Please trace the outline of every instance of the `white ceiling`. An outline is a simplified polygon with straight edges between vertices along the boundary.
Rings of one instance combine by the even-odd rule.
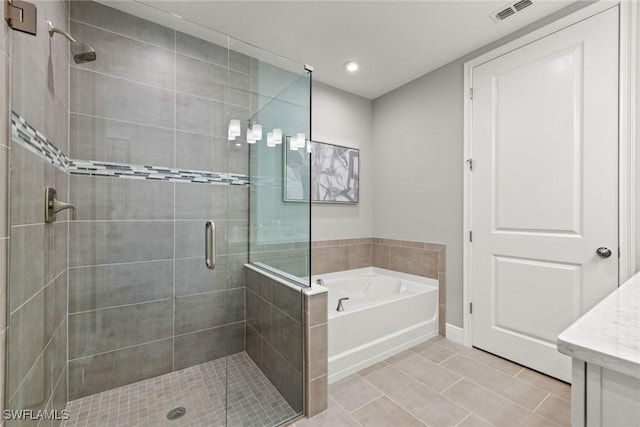
[[[499,24],[494,23],[488,15],[508,4],[509,0],[487,1],[473,0],[459,1],[240,1],[136,0],[202,25],[220,31],[240,40],[314,67],[314,79],[370,99],[375,98],[472,51],[523,27],[568,5],[575,0],[533,0],[534,4]],[[360,71],[349,75],[342,66],[348,59],[360,62]],[[112,6],[120,8],[116,2],[109,2]]]

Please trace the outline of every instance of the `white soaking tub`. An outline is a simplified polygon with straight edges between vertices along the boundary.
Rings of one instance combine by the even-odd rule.
[[[438,284],[437,280],[372,267],[314,276],[313,283],[320,278],[328,289],[328,364],[329,384],[402,351],[436,336],[438,332]],[[338,299],[348,297],[343,303],[344,311],[337,312]]]

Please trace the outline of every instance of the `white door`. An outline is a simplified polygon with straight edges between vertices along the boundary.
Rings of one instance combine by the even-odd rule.
[[[618,11],[615,7],[471,69],[473,90],[471,145],[473,164],[471,175],[471,257],[472,345],[566,381],[570,379],[570,359],[556,351],[556,340],[559,333],[618,286]],[[609,258],[605,249],[600,256],[596,252],[601,246],[611,251]]]

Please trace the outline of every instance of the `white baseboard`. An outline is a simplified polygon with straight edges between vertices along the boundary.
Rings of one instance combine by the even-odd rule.
[[[448,323],[446,325],[446,338],[450,340],[459,344],[464,345],[464,329]]]

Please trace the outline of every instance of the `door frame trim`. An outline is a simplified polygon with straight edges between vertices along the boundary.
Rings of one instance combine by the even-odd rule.
[[[469,240],[471,228],[471,183],[472,175],[467,160],[472,158],[472,105],[471,96],[473,68],[579,22],[613,7],[620,7],[619,36],[619,217],[619,243],[620,247],[619,268],[619,285],[628,280],[635,272],[635,216],[636,116],[637,43],[638,31],[638,6],[636,1],[601,1],[586,7],[532,32],[477,57],[464,64],[464,131],[463,168],[464,172],[463,213],[463,323],[464,345],[470,347],[472,343],[472,334],[471,315],[469,311],[472,282],[470,276],[471,244]]]

